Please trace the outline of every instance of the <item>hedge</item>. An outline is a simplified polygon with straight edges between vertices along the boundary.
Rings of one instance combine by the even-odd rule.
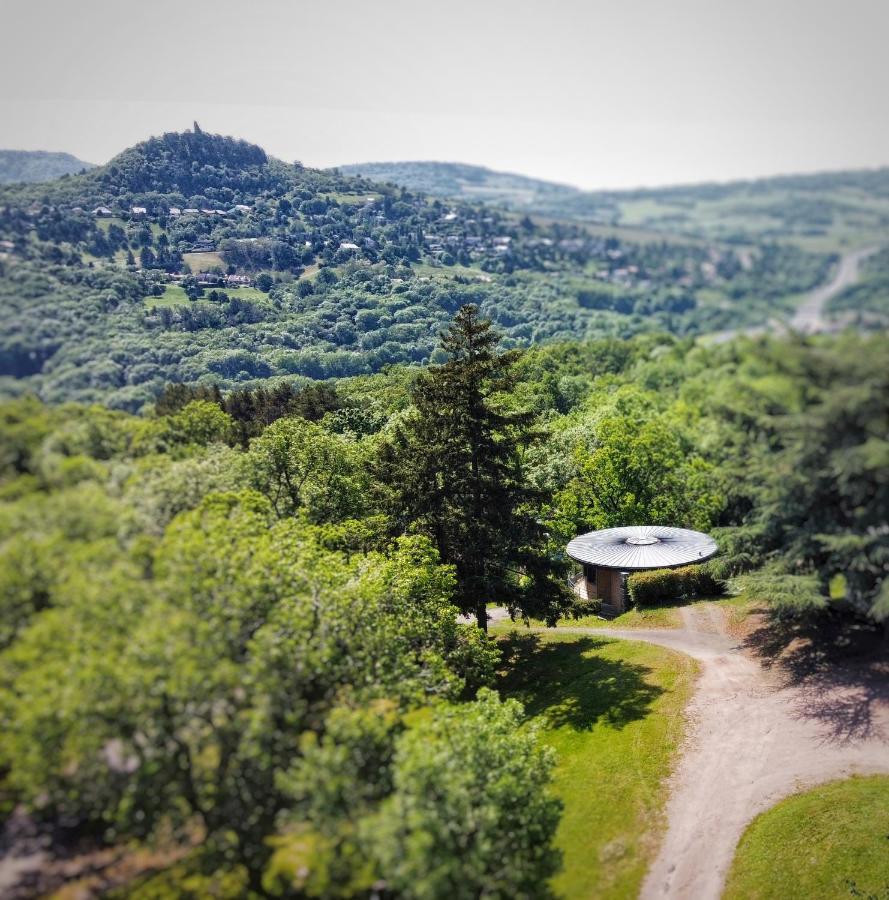
[[[627,586],[631,600],[635,605],[650,606],[702,595],[710,596],[723,594],[725,589],[723,584],[716,575],[712,566],[704,564],[670,569],[653,570],[635,573],[628,577]]]

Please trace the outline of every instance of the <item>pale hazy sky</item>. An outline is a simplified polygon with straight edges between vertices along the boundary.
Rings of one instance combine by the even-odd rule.
[[[471,162],[594,188],[716,180],[789,172],[889,164],[889,0],[485,0],[331,0],[275,2],[268,0],[113,0],[0,0],[0,147],[67,151],[97,163],[149,135],[187,128],[196,118],[204,129],[250,139],[280,158],[321,166],[376,160],[437,159]]]

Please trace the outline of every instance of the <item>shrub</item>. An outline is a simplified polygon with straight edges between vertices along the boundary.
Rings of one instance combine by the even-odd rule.
[[[724,593],[724,587],[717,577],[711,564],[671,568],[634,573],[628,579],[627,585],[630,598],[635,605],[655,605],[675,600],[704,595],[716,595]]]
[[[601,613],[602,605],[601,599],[595,598],[584,598],[575,596],[564,614],[566,618],[580,619],[585,617],[598,615]]]
[[[716,582],[721,583],[749,571],[757,565],[756,559],[747,553],[741,553],[734,555],[723,555],[709,562],[704,566]]]
[[[764,552],[769,542],[762,525],[747,525],[716,529],[712,534],[720,546],[720,555],[706,564],[716,578],[722,581],[727,580],[761,566],[764,561]]]
[[[767,605],[773,618],[782,622],[811,621],[823,614],[829,608],[829,598],[822,593],[817,576],[788,574],[768,570],[764,570],[740,577],[735,584],[736,589],[751,601]]]

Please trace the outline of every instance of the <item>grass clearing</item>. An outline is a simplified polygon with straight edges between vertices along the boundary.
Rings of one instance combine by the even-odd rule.
[[[246,286],[238,287],[224,286],[216,289],[217,290],[224,293],[231,299],[237,298],[243,300],[247,300],[259,303],[269,303],[269,295],[256,287]],[[207,295],[213,288],[205,288],[205,300]]]
[[[150,309],[165,307],[170,308],[186,304],[190,302],[183,288],[178,285],[169,284],[165,286],[164,294],[160,296],[147,296],[144,300],[145,306]]]
[[[680,606],[660,606],[656,607],[634,607],[613,619],[604,619],[594,616],[577,619],[566,619],[560,620],[559,624],[565,626],[588,627],[605,629],[612,628],[678,628],[682,625]]]
[[[144,303],[147,308],[166,307],[174,307],[190,303],[184,289],[180,285],[172,284],[167,284],[163,295],[159,297],[149,296],[145,298]],[[225,293],[231,299],[236,298],[264,303],[268,303],[268,295],[254,287],[222,287],[214,289]],[[204,296],[199,300],[207,300],[210,292],[213,288],[205,288]]]
[[[478,268],[467,267],[457,263],[449,266],[445,265],[436,266],[425,263],[412,263],[411,267],[417,276],[424,277],[435,277],[452,279],[456,276],[461,276],[473,279],[485,279],[492,280],[496,276],[492,273],[487,273]]]
[[[182,253],[183,260],[195,274],[216,268],[220,268],[222,271],[226,271],[226,265],[218,252],[197,252],[193,253]]]
[[[553,879],[553,891],[563,898],[635,898],[665,825],[663,809],[667,794],[665,781],[672,768],[684,727],[683,710],[692,690],[698,665],[689,657],[653,645],[554,631],[531,633],[515,631],[503,634],[504,668],[499,686],[502,693],[524,701],[528,713],[543,724],[545,741],[558,752],[554,789],[565,805],[556,840],[563,853],[563,870]]]
[[[610,628],[622,629],[627,628],[679,628],[682,623],[680,611],[682,605],[634,608],[612,619],[608,619],[598,616],[586,616],[578,618],[563,618],[558,621],[557,626],[566,628],[577,627],[606,630]],[[522,622],[512,623],[508,621],[504,623],[492,623],[491,628],[492,633],[500,633],[517,628],[525,628]],[[531,620],[530,628],[546,627],[542,620]]]
[[[118,217],[99,217],[95,219],[96,226],[107,234],[112,224],[125,229],[126,227],[126,222],[122,219]]]
[[[889,896],[889,776],[872,776],[833,782],[785,799],[755,819],[741,838],[723,897],[727,900],[782,900],[791,897],[816,897],[822,900],[854,896],[878,898]]]
[[[558,621],[557,628],[588,628],[606,631],[610,629],[626,629],[679,628],[683,626],[681,610],[687,606],[702,607],[716,605],[724,610],[729,631],[740,626],[751,612],[756,611],[756,607],[745,595],[726,597],[709,597],[663,605],[646,607],[633,607],[626,612],[610,620],[599,616],[586,616],[578,618],[563,618]],[[514,629],[524,629],[524,624],[520,622],[513,623],[508,621],[491,623],[490,629],[493,634],[502,634]],[[531,620],[530,629],[546,628],[542,620]]]
[[[363,193],[341,192],[330,192],[324,195],[327,199],[335,201],[341,205],[363,205],[370,201],[376,201],[382,198],[382,194],[371,191]]]

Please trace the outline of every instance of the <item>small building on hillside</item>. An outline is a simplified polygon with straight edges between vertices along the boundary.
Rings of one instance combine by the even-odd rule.
[[[105,206],[97,206],[93,211],[93,215],[98,218],[108,218],[113,216],[113,213],[111,209]]]
[[[140,206],[132,206],[131,211],[132,215],[139,217],[147,215],[147,208]]]
[[[575,537],[567,546],[568,556],[582,566],[582,572],[574,583],[575,592],[586,598],[601,600],[604,614],[617,615],[626,611],[628,605],[626,584],[628,576],[635,572],[655,569],[674,568],[703,562],[714,555],[718,548],[716,542],[707,535],[693,530],[663,526],[625,526],[595,531]]]
[[[195,278],[196,283],[201,286],[223,286],[225,283],[225,278],[222,274],[207,272],[199,272]]]

